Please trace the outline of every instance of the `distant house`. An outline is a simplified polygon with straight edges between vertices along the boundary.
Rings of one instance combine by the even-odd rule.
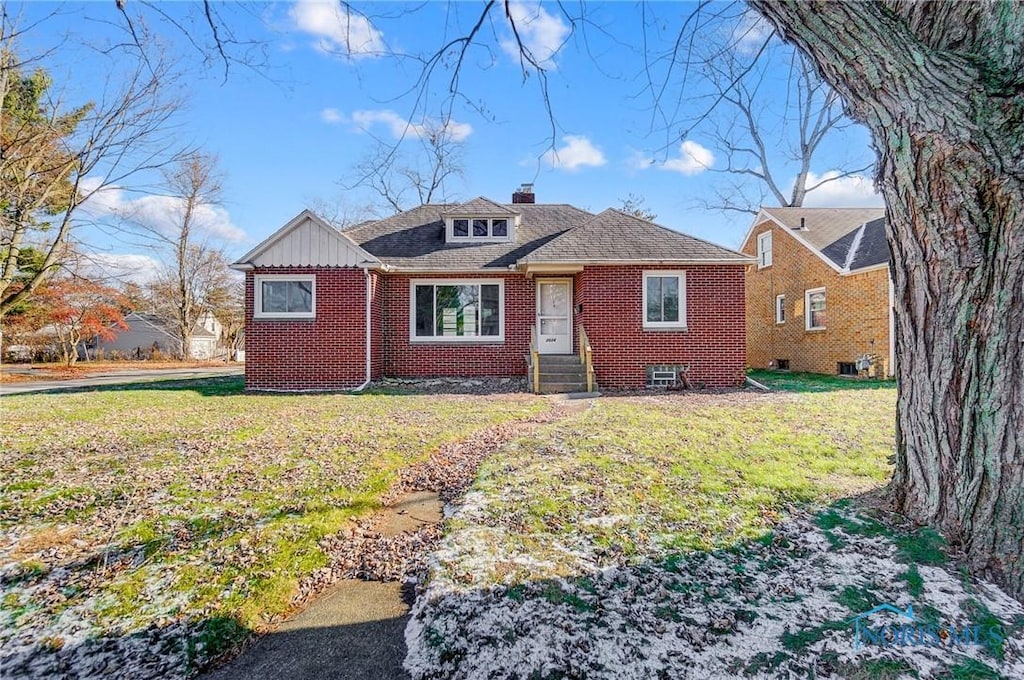
[[[894,374],[893,302],[889,268],[890,253],[886,239],[884,209],[849,208],[761,208],[740,249],[758,260],[746,273],[747,359],[750,367],[851,375],[865,372],[880,377]]]
[[[181,342],[173,329],[172,322],[165,318],[154,314],[132,312],[125,316],[125,321],[129,328],[119,332],[113,340],[100,340],[90,352],[97,351],[109,356],[116,353],[128,358],[145,358],[151,356],[155,351],[167,357],[181,355]],[[190,358],[194,360],[206,360],[218,358],[222,353],[220,346],[222,326],[213,314],[206,313],[198,321],[193,331]]]
[[[745,379],[743,275],[751,257],[610,208],[596,215],[567,204],[536,204],[531,187],[522,187],[509,205],[480,197],[462,204],[431,204],[340,231],[306,210],[231,266],[246,273],[246,386],[258,390],[351,389],[379,377],[532,376],[533,390],[570,392],[590,387],[582,368],[592,356],[592,375],[603,388],[629,388],[672,383],[683,378],[712,386],[738,385]]]

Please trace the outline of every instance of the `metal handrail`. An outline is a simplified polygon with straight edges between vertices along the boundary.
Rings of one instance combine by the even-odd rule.
[[[588,392],[594,392],[594,374],[592,354],[592,347],[583,325],[581,323],[578,327],[579,341],[579,348],[580,358],[585,368],[585,372]]]
[[[532,372],[531,380],[534,393],[540,393],[540,368],[539,353],[536,335],[536,329],[531,326],[530,351],[531,360],[530,365]]]

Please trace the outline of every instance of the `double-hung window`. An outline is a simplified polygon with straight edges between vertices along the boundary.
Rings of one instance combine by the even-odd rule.
[[[786,320],[785,299],[785,294],[777,295],[775,299],[775,324],[784,324]]]
[[[460,281],[452,280],[415,280],[411,282],[410,297],[410,340],[415,341],[504,341],[504,283],[499,280]]]
[[[254,280],[254,318],[302,319],[315,318],[316,288],[315,275],[255,275]]]
[[[648,329],[672,329],[681,330],[686,328],[686,307],[685,272],[677,271],[644,271],[643,286],[643,328]]]
[[[818,288],[805,291],[806,326],[806,330],[822,330],[826,328],[826,301],[825,288]]]
[[[759,269],[771,266],[772,262],[772,232],[768,231],[761,234],[757,237],[758,267]]]

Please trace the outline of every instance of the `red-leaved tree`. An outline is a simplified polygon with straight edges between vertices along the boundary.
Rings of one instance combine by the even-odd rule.
[[[52,334],[57,344],[62,361],[70,368],[77,361],[79,344],[99,339],[113,340],[119,331],[128,329],[124,316],[126,301],[118,290],[78,277],[50,281],[35,292],[32,314],[41,331]]]

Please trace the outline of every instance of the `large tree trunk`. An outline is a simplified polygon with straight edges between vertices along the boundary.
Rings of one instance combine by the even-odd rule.
[[[870,128],[878,156],[877,181],[886,200],[894,280],[899,388],[896,469],[892,487],[897,508],[913,519],[936,526],[964,549],[973,568],[995,578],[1019,597],[1024,596],[1024,281],[1024,6],[1014,3],[893,2],[857,3],[754,0],[750,3],[814,60],[825,79],[846,98],[851,114]]]

